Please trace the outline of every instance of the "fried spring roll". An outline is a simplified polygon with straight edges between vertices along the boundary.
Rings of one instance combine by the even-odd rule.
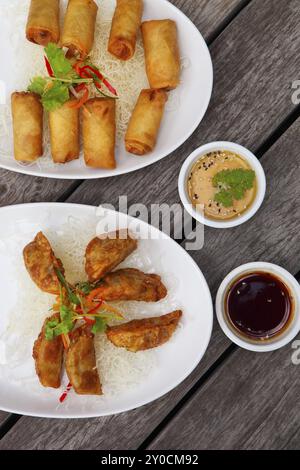
[[[79,134],[79,109],[69,106],[78,101],[74,99],[72,99],[65,103],[59,108],[49,113],[49,120],[51,144],[52,158],[55,163],[65,163],[78,158],[80,153]]]
[[[61,383],[62,368],[64,347],[60,336],[55,338],[52,340],[47,340],[45,337],[45,327],[48,322],[54,319],[59,320],[59,314],[54,314],[54,315],[46,319],[38,339],[35,341],[33,349],[33,357],[35,361],[35,368],[41,384],[45,387],[59,388]]]
[[[38,159],[43,153],[43,108],[39,96],[33,93],[25,92],[16,92],[12,94],[11,100],[13,124],[14,146],[14,154],[16,160],[24,162],[32,162]]]
[[[95,168],[112,169],[116,167],[115,156],[116,124],[116,104],[114,99],[106,98],[93,98],[86,102],[83,111],[83,138],[84,156],[86,165]]]
[[[129,351],[134,352],[145,350],[157,347],[165,343],[169,340],[176,329],[183,312],[179,310],[163,316],[130,321],[130,322],[116,326],[108,327],[106,331],[107,338],[117,347],[121,347],[125,348]]]
[[[74,332],[71,336],[71,343],[66,355],[66,370],[69,380],[77,394],[86,395],[102,395],[102,390],[96,364],[96,358],[94,344],[94,336],[87,327],[81,327],[74,331]]]
[[[123,229],[96,237],[90,241],[90,242],[87,246],[85,256],[86,263],[85,264],[85,269],[90,282],[95,282],[102,278],[107,273],[111,271],[129,256],[137,247],[137,239],[132,238],[128,230]]]
[[[69,55],[79,54],[81,58],[85,58],[89,53],[93,47],[96,21],[98,7],[93,0],[69,0],[65,18],[61,41],[61,45],[69,49]]]
[[[142,33],[145,53],[146,69],[149,82],[151,88],[171,90],[177,87],[180,81],[180,58],[177,34],[177,30],[176,23],[171,20],[155,20],[142,23]]]
[[[26,28],[26,36],[29,41],[44,46],[48,45],[49,42],[58,43],[60,35],[59,18],[59,12],[60,0],[31,0],[30,8]]]
[[[56,295],[60,294],[60,284],[56,273],[56,269],[60,270],[63,275],[64,273],[64,268],[60,259],[56,258],[54,253],[48,240],[42,232],[39,232],[36,236],[33,241],[26,246],[23,251],[23,255],[25,266],[33,282],[44,292]]]
[[[160,126],[164,111],[166,101],[168,100],[167,93],[163,90],[156,90],[150,89],[148,90],[142,90],[132,114],[125,137],[125,144],[127,152],[139,155],[144,155],[152,151],[155,147]]]
[[[164,298],[167,294],[167,289],[161,281],[160,275],[152,274],[146,274],[136,269],[126,268],[109,273],[101,280],[96,289],[98,297],[106,301],[133,301],[156,302]]]
[[[108,47],[109,52],[121,60],[128,60],[134,56],[136,44],[137,34],[140,27],[143,10],[143,0],[117,0],[117,4],[112,23]]]

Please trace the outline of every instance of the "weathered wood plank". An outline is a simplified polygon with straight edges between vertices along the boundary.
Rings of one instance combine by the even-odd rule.
[[[283,266],[295,274],[300,270],[300,234],[298,228],[300,209],[296,207],[295,200],[300,192],[297,188],[300,175],[298,156],[300,121],[299,118],[270,151],[262,159],[268,182],[267,196],[263,207],[253,220],[246,225],[221,233],[210,231],[205,247],[199,255],[199,265],[209,266],[209,270],[216,270],[220,279],[231,269],[242,263],[260,260],[274,262]],[[205,404],[195,407],[196,402],[201,403],[204,391],[200,390],[197,395],[167,427],[153,444],[154,449],[169,446],[182,448],[243,447],[266,447],[278,444],[271,432],[275,421],[279,422],[292,432],[291,414],[282,415],[275,405],[268,426],[267,415],[263,415],[261,426],[267,430],[263,441],[262,430],[258,438],[251,441],[250,434],[259,426],[255,419],[259,419],[259,400],[263,400],[263,396],[272,403],[274,396],[278,398],[277,394],[278,384],[283,382],[288,386],[297,372],[292,369],[287,371],[288,378],[284,378],[285,373],[279,364],[290,359],[291,351],[290,346],[284,350],[276,352],[271,356],[274,366],[270,368],[270,373],[275,375],[275,379],[270,379],[269,385],[262,388],[256,402],[258,409],[256,415],[254,398],[247,394],[247,385],[251,390],[257,380],[252,378],[252,372],[256,369],[261,370],[259,377],[268,376],[268,360],[265,364],[265,355],[241,354],[242,358],[247,357],[248,366],[241,362],[239,354],[235,354],[234,367],[220,371],[220,377],[211,381],[218,380],[218,399],[228,388],[224,376],[228,374],[230,381],[240,383],[236,378],[236,374],[248,367],[251,372],[242,376],[248,377],[244,387],[238,393],[238,388],[230,394],[232,403],[227,393],[213,416],[205,415]],[[253,419],[243,415],[244,409],[243,402],[252,399]],[[200,419],[205,421],[197,436],[190,432],[189,423],[184,428],[183,423],[189,422],[196,427]],[[213,405],[206,408],[207,412],[215,406],[213,391],[210,387],[207,396]],[[231,419],[230,432],[226,436],[222,430]],[[249,432],[249,442],[244,442],[243,425]],[[218,416],[221,420],[217,430],[214,416]],[[209,431],[207,422],[211,420],[211,428]],[[197,409],[195,420],[191,419]],[[233,403],[237,399],[239,407]],[[229,407],[228,415],[225,409]],[[236,426],[238,419],[241,423]],[[173,440],[175,433],[178,437]],[[286,399],[282,393],[282,400]],[[295,415],[297,409],[295,404]]]
[[[300,64],[300,57],[295,51],[300,45],[300,33],[299,28],[300,14],[299,1],[289,0],[285,2],[253,0],[224,31],[212,45],[211,50],[214,67],[215,80],[213,97],[208,112],[200,126],[187,142],[171,155],[165,159],[143,170],[119,177],[116,181],[113,179],[85,182],[72,195],[68,201],[95,204],[111,203],[118,207],[118,195],[127,195],[129,205],[136,203],[143,203],[149,206],[155,203],[165,203],[172,204],[178,202],[177,180],[180,167],[186,157],[199,145],[215,140],[233,140],[245,145],[255,151],[294,108],[291,99],[291,83],[297,77]]]
[[[177,415],[167,428],[163,432],[151,445],[150,449],[195,449],[255,449],[276,450],[288,448],[293,449],[299,449],[300,415],[300,398],[299,394],[300,378],[298,367],[291,363],[292,348],[288,346],[283,349],[274,353],[258,354],[243,350],[237,350],[205,385]]]
[[[1,426],[5,421],[8,418],[9,414],[1,410],[0,411],[0,428]]]
[[[66,193],[72,189],[74,182],[65,180],[53,180],[19,174],[0,169],[0,205],[7,205],[19,203],[53,201],[63,198]],[[197,0],[197,3],[193,0],[173,0],[172,3],[180,8],[193,20],[203,33],[206,38],[215,32],[227,16],[231,14],[235,9],[244,0]],[[111,183],[115,189],[116,194],[118,189],[116,178],[111,178]],[[94,182],[90,186],[101,187],[102,182]]]
[[[300,197],[298,151],[300,143],[300,118],[281,138],[262,159],[268,182],[268,192],[264,205],[255,218],[242,227],[220,231],[208,230],[204,248],[197,252],[191,253],[208,280],[214,297],[221,280],[231,269],[244,262],[262,259],[275,262],[296,273],[300,266],[300,235],[297,222],[300,216],[300,208],[295,206],[295,201]],[[44,448],[52,449],[65,448],[133,449],[139,446],[203,374],[228,346],[228,341],[215,324],[213,338],[203,361],[188,379],[165,397],[140,409],[117,416],[93,420],[71,421],[53,421],[23,417],[3,439],[0,443],[0,449],[10,449],[18,442],[18,448],[28,449],[33,448],[39,449]],[[260,361],[263,362],[263,355],[259,355]]]

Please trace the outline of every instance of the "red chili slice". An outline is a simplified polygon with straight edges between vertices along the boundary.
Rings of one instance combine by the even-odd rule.
[[[53,78],[54,76],[54,74],[51,66],[49,61],[45,55],[44,60],[45,58],[45,63],[49,76]]]

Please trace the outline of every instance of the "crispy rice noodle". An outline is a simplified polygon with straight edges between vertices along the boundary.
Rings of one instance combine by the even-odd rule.
[[[44,320],[48,315],[55,297],[40,291],[31,280],[24,266],[22,256],[22,248],[27,242],[20,243],[20,239],[15,240],[11,238],[1,244],[0,249],[8,253],[13,261],[14,271],[11,280],[16,285],[19,296],[11,313],[4,331],[0,331],[0,372],[1,376],[21,387],[27,387],[33,395],[40,392],[41,388],[34,369],[34,362],[31,355],[34,341],[38,335]],[[100,376],[104,392],[104,397],[94,397],[95,400],[103,400],[139,385],[156,366],[156,351],[152,350],[141,352],[135,354],[114,346],[107,340],[105,334],[98,334],[95,338],[95,347]],[[70,282],[85,281],[86,277],[84,269],[84,254],[86,245],[95,234],[95,226],[88,220],[79,220],[71,217],[68,222],[57,231],[45,230],[45,234],[49,239],[57,256],[63,261],[67,277]],[[160,273],[169,293],[166,299],[154,304],[149,304],[142,302],[112,302],[122,312],[126,321],[133,319],[162,314],[175,310],[179,305],[175,295],[177,284],[173,274],[164,273],[163,266],[156,266],[155,271]],[[148,255],[147,244],[152,240],[140,240],[138,249],[120,266],[127,267],[135,267],[146,272],[155,272]],[[60,391],[47,389],[46,398],[49,393],[59,397]],[[64,376],[61,392],[69,381]],[[82,396],[80,404],[84,405],[86,399]],[[68,406],[68,401],[59,406]],[[29,236],[33,238],[34,234]]]
[[[94,46],[91,55],[92,62],[96,64],[117,90],[120,98],[117,103],[117,146],[123,139],[131,113],[141,89],[149,87],[145,71],[144,52],[141,38],[139,35],[134,57],[126,62],[117,60],[107,52],[107,47],[115,1],[111,0],[104,0],[99,3],[99,9]],[[16,0],[11,0],[0,7],[0,15],[14,27],[10,40],[14,56],[14,68],[13,73],[15,78],[14,85],[16,90],[25,90],[30,82],[31,77],[46,74],[43,56],[41,48],[23,39],[30,0],[25,0],[20,3]],[[12,122],[9,101],[5,104],[0,104],[0,158],[11,159],[13,154]],[[48,122],[45,112],[44,137],[44,156],[29,165],[36,165],[41,169],[55,166],[51,158]],[[180,106],[180,90],[175,90],[168,95],[170,96],[165,111],[170,112],[176,111]],[[190,66],[189,59],[185,58],[182,61],[182,69]],[[64,0],[62,4],[63,14],[68,2]],[[80,158],[80,165],[84,166],[84,161]],[[93,95],[97,96],[96,90]],[[28,165],[19,163],[21,166]]]

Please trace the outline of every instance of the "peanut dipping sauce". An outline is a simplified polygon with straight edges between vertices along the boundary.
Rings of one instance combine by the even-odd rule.
[[[200,204],[199,210],[204,210],[204,216],[211,219],[226,220],[238,217],[248,209],[255,199],[257,188],[256,178],[253,188],[246,191],[245,196],[240,200],[234,200],[232,207],[224,207],[214,200],[215,195],[218,190],[212,183],[213,177],[219,172],[223,170],[231,170],[239,168],[249,170],[253,170],[251,166],[239,155],[229,151],[214,151],[200,157],[193,166],[188,178],[187,187],[190,200],[194,207]]]

